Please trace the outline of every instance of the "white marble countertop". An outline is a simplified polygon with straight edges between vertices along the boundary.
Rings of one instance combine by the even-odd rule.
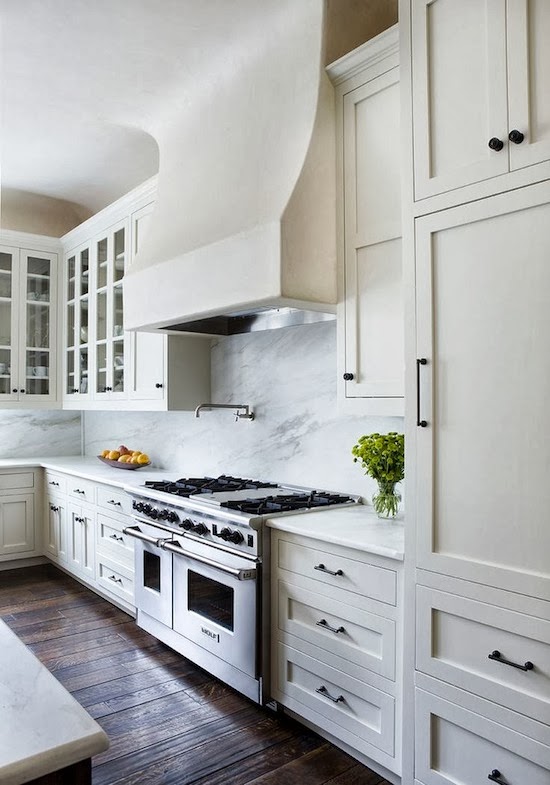
[[[22,467],[41,467],[74,475],[97,482],[103,482],[121,488],[126,485],[142,485],[145,481],[165,478],[170,479],[177,479],[180,475],[176,473],[151,467],[134,470],[123,470],[111,467],[101,462],[94,456],[65,456],[51,458],[45,457],[14,459],[0,459],[0,470]]]
[[[109,747],[108,738],[102,729],[7,626],[4,622],[0,621],[0,716],[2,729],[0,735],[0,782],[4,785],[19,785],[102,752]]]
[[[379,519],[370,507],[363,505],[285,516],[268,520],[267,525],[277,530],[314,538],[318,540],[356,549],[400,561],[404,560],[404,529],[403,520],[388,521]]]

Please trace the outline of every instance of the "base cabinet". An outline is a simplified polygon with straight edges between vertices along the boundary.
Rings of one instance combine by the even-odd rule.
[[[272,529],[272,554],[272,697],[294,715],[366,764],[376,762],[388,772],[400,775],[401,753],[400,715],[401,711],[399,649],[401,640],[400,597],[402,576],[399,563],[360,551]]]
[[[131,524],[129,497],[119,488],[70,475],[47,470],[45,474],[44,539],[44,555],[103,596],[131,613],[135,612],[134,597],[134,541],[122,532],[125,527]],[[78,499],[84,499],[86,504],[78,503]]]
[[[40,533],[35,531],[35,511],[37,507],[37,496],[40,492],[35,470],[22,470],[18,469],[0,472],[0,561],[36,556],[41,554],[41,542]]]

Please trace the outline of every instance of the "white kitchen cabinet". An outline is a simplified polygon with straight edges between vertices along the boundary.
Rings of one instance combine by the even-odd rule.
[[[417,482],[417,567],[550,600],[550,528],[543,524],[550,501],[548,470],[550,465],[548,400],[550,396],[550,376],[545,358],[550,340],[550,317],[546,294],[550,289],[550,234],[550,183],[544,183],[416,219],[417,335],[417,358],[428,362],[419,367],[419,419],[428,425],[416,428]]]
[[[57,338],[57,254],[42,250],[34,250],[13,246],[0,246],[0,405],[27,408],[52,406],[57,400]],[[32,241],[32,236],[20,235],[20,241]],[[18,233],[3,233],[12,236],[18,240]]]
[[[35,531],[35,512],[39,499],[36,495],[39,493],[35,469],[8,469],[0,472],[0,562],[40,555],[41,551],[41,541],[40,532]]]
[[[68,501],[67,509],[68,533],[68,558],[67,563],[68,569],[78,577],[82,577],[88,581],[93,581],[95,576],[95,512],[93,508],[83,507]]]
[[[65,361],[64,408],[138,410],[194,409],[198,404],[210,399],[210,340],[206,338],[149,333],[131,333],[124,330],[124,303],[123,278],[128,265],[132,263],[147,229],[149,217],[154,207],[155,182],[148,181],[87,221],[61,239],[66,251],[65,274]]]
[[[328,72],[336,86],[338,132],[339,202],[339,261],[340,275],[338,352],[339,405],[345,412],[390,415],[403,414],[404,381],[403,304],[401,252],[401,188],[398,44],[398,30],[396,25],[329,67]]]
[[[49,495],[46,501],[46,510],[44,518],[45,527],[44,536],[44,548],[49,558],[57,562],[66,562],[68,558],[68,540],[67,507],[66,500],[61,496]]]
[[[400,734],[401,688],[398,651],[401,621],[401,570],[398,562],[361,551],[312,538],[271,529],[272,673],[271,696],[292,714],[368,765],[384,767],[381,773],[399,775],[401,762]]]
[[[412,5],[412,69],[415,199],[419,200],[550,160],[550,58],[547,44],[550,33],[550,4],[544,0],[469,0],[458,7],[450,0],[413,0]],[[532,172],[532,181],[548,177],[547,170]],[[510,187],[496,180],[493,192]]]

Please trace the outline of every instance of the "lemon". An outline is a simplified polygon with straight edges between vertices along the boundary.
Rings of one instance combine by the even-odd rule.
[[[116,461],[120,458],[120,454],[118,450],[113,450],[108,453],[107,457],[111,460]]]
[[[147,454],[143,453],[142,453],[135,457],[137,457],[137,463],[140,464],[144,464],[149,463],[149,458]]]
[[[130,457],[128,454],[123,454],[119,456],[118,462],[120,462],[125,463],[129,461]]]
[[[102,450],[101,457],[106,458],[107,458],[110,452],[110,450],[108,449]]]

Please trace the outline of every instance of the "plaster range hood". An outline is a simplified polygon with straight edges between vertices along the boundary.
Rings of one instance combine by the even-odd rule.
[[[334,91],[323,68],[324,4],[321,0],[284,1],[267,0],[261,22],[249,23],[240,38],[221,54],[159,122],[156,136],[160,152],[158,195],[146,236],[124,279],[125,329],[220,335],[335,318],[337,294],[336,275]]]

